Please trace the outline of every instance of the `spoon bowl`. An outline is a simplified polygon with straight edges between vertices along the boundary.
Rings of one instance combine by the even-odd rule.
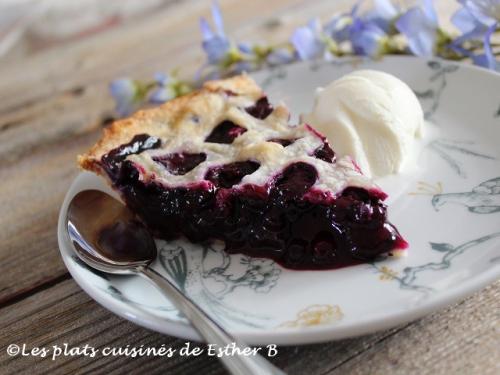
[[[87,190],[79,193],[73,198],[68,208],[66,221],[68,234],[78,257],[92,267],[104,272],[116,274],[128,274],[137,273],[139,268],[147,266],[157,258],[157,249],[154,240],[142,223],[137,220],[125,206],[107,194],[97,190]]]
[[[149,267],[157,257],[158,253],[155,241],[145,226],[121,203],[102,191],[96,190],[86,190],[75,195],[69,205],[66,220],[67,232],[75,252],[80,259],[89,266],[104,272],[114,274],[133,274],[142,276],[150,281],[186,316],[194,327],[207,342],[223,347],[234,343],[240,348],[245,348],[246,344],[236,339],[207,314],[175,284],[153,269]],[[253,357],[247,356],[222,356],[221,360],[232,374],[245,375],[261,374],[266,375],[278,375],[284,373],[257,354]]]

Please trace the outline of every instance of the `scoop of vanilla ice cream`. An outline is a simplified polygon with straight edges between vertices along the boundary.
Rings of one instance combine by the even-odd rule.
[[[360,70],[346,75],[322,88],[317,89],[313,111],[301,117],[303,121],[313,126],[327,137],[335,152],[341,156],[351,155],[366,176],[378,177],[400,172],[410,156],[415,137],[421,137],[424,120],[422,108],[416,96],[407,84],[392,75],[383,72],[371,70]]]

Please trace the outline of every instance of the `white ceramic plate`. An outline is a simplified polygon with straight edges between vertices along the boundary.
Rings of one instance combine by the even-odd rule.
[[[269,260],[250,258],[238,255],[229,256],[214,247],[202,247],[179,241],[169,243],[159,242],[160,257],[154,268],[176,280],[186,292],[235,335],[252,344],[303,344],[353,336],[391,327],[417,318],[466,296],[495,280],[500,274],[500,99],[500,75],[473,67],[440,61],[427,61],[410,57],[389,57],[377,62],[354,59],[331,62],[293,64],[254,74],[273,101],[284,100],[295,114],[311,110],[314,89],[355,69],[370,68],[392,73],[408,83],[418,94],[430,122],[422,147],[417,171],[377,182],[389,193],[390,218],[411,245],[407,257],[329,271],[292,271],[284,269]],[[145,281],[137,277],[108,276],[91,271],[75,258],[66,235],[63,223],[68,202],[77,192],[91,187],[110,192],[99,177],[84,172],[74,180],[61,209],[58,230],[59,247],[66,266],[78,284],[93,298],[111,311],[138,324],[163,333],[195,340],[197,335],[172,305]]]

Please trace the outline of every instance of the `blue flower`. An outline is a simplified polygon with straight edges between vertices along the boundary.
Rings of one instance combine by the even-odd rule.
[[[110,92],[116,103],[116,112],[121,118],[130,114],[136,109],[137,105],[136,99],[137,95],[137,84],[133,80],[126,78],[121,78],[115,80],[111,82],[109,86]]]
[[[276,48],[278,49],[274,49],[267,55],[266,59],[267,63],[273,66],[278,65],[291,63],[294,59],[294,56],[290,49],[284,48]]]
[[[175,93],[170,84],[174,81],[167,75],[163,73],[156,73],[154,77],[155,79],[156,87],[151,93],[149,97],[149,102],[156,104],[160,104],[165,102],[175,97]]]
[[[353,17],[357,11],[358,6],[356,4],[352,10],[350,14],[341,14],[336,16],[326,23],[323,30],[326,35],[332,38],[335,42],[340,43],[349,40],[349,29],[353,22]]]
[[[217,1],[214,1],[211,8],[213,21],[215,28],[211,28],[208,22],[205,18],[200,18],[200,27],[203,39],[202,46],[207,55],[209,64],[217,64],[224,60],[231,47],[229,39],[225,36],[222,15],[219,7]]]
[[[371,23],[373,23],[386,33],[390,32],[392,22],[396,19],[399,13],[399,9],[392,4],[391,0],[373,0],[374,4],[374,9],[368,12],[365,17]]]
[[[293,33],[290,40],[301,60],[309,60],[323,56],[325,49],[325,44],[322,38],[321,32],[322,34],[321,25],[319,19],[316,18],[309,21],[309,23],[305,26],[297,28]]]
[[[434,8],[432,0],[422,0],[422,5],[413,7],[400,16],[395,25],[400,32],[405,35],[411,52],[418,56],[431,56],[434,51],[434,47],[437,39],[438,23],[437,15]]]
[[[252,71],[256,69],[258,65],[258,56],[257,51],[258,47],[255,47],[250,44],[246,42],[242,42],[237,44],[237,49],[233,53],[233,59],[229,61],[231,61],[233,65],[232,70],[235,74],[239,74],[243,72],[248,72]]]
[[[462,5],[478,22],[490,27],[497,23],[500,19],[500,0],[458,0]]]
[[[475,64],[489,69],[497,70],[499,69],[499,65],[495,57],[491,44],[491,37],[495,32],[497,28],[497,23],[488,28],[483,38],[484,50],[484,54],[476,55],[472,57]]]
[[[253,48],[251,44],[246,42],[242,42],[238,43],[238,50],[243,53],[246,54],[253,54],[254,52]]]
[[[459,0],[463,7],[456,12],[452,17],[452,21],[463,34],[452,43],[453,48],[472,58],[475,64],[492,69],[497,69],[497,62],[493,53],[490,39],[500,24],[500,0]],[[484,45],[484,54],[476,55],[460,47],[466,40],[482,40]]]
[[[161,104],[178,96],[184,95],[192,90],[192,86],[187,82],[178,79],[175,71],[169,75],[162,73],[156,73],[153,81],[139,81],[126,78],[117,79],[110,83],[110,91],[116,103],[116,112],[121,117],[129,115],[136,110],[142,105],[148,102],[154,104]]]
[[[324,26],[330,36],[338,43],[350,40],[354,54],[374,57],[380,54],[383,40],[387,37],[386,32],[378,25],[387,18],[387,23],[392,14],[391,9],[381,9],[392,4],[387,0],[379,0],[376,5],[382,7],[375,12],[369,13],[365,15],[359,15],[359,3],[356,3],[349,14],[344,14],[336,17]]]
[[[386,38],[386,33],[378,26],[373,22],[364,20],[360,18],[355,18],[350,28],[349,39],[351,40],[353,51],[358,55],[370,56],[374,57],[380,54],[383,38]]]

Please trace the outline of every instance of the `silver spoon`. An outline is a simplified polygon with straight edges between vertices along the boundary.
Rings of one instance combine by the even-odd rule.
[[[68,234],[74,249],[79,258],[91,267],[107,273],[120,274],[140,275],[152,282],[188,319],[201,336],[209,343],[223,347],[234,342],[238,348],[243,349],[248,346],[236,339],[210,317],[175,285],[155,270],[149,267],[157,258],[157,250],[154,240],[146,229],[123,204],[105,193],[97,190],[87,190],[77,194],[69,204],[66,221]],[[221,356],[220,358],[229,371],[233,374],[249,375],[262,374],[284,375],[285,373],[260,356],[236,356]]]

